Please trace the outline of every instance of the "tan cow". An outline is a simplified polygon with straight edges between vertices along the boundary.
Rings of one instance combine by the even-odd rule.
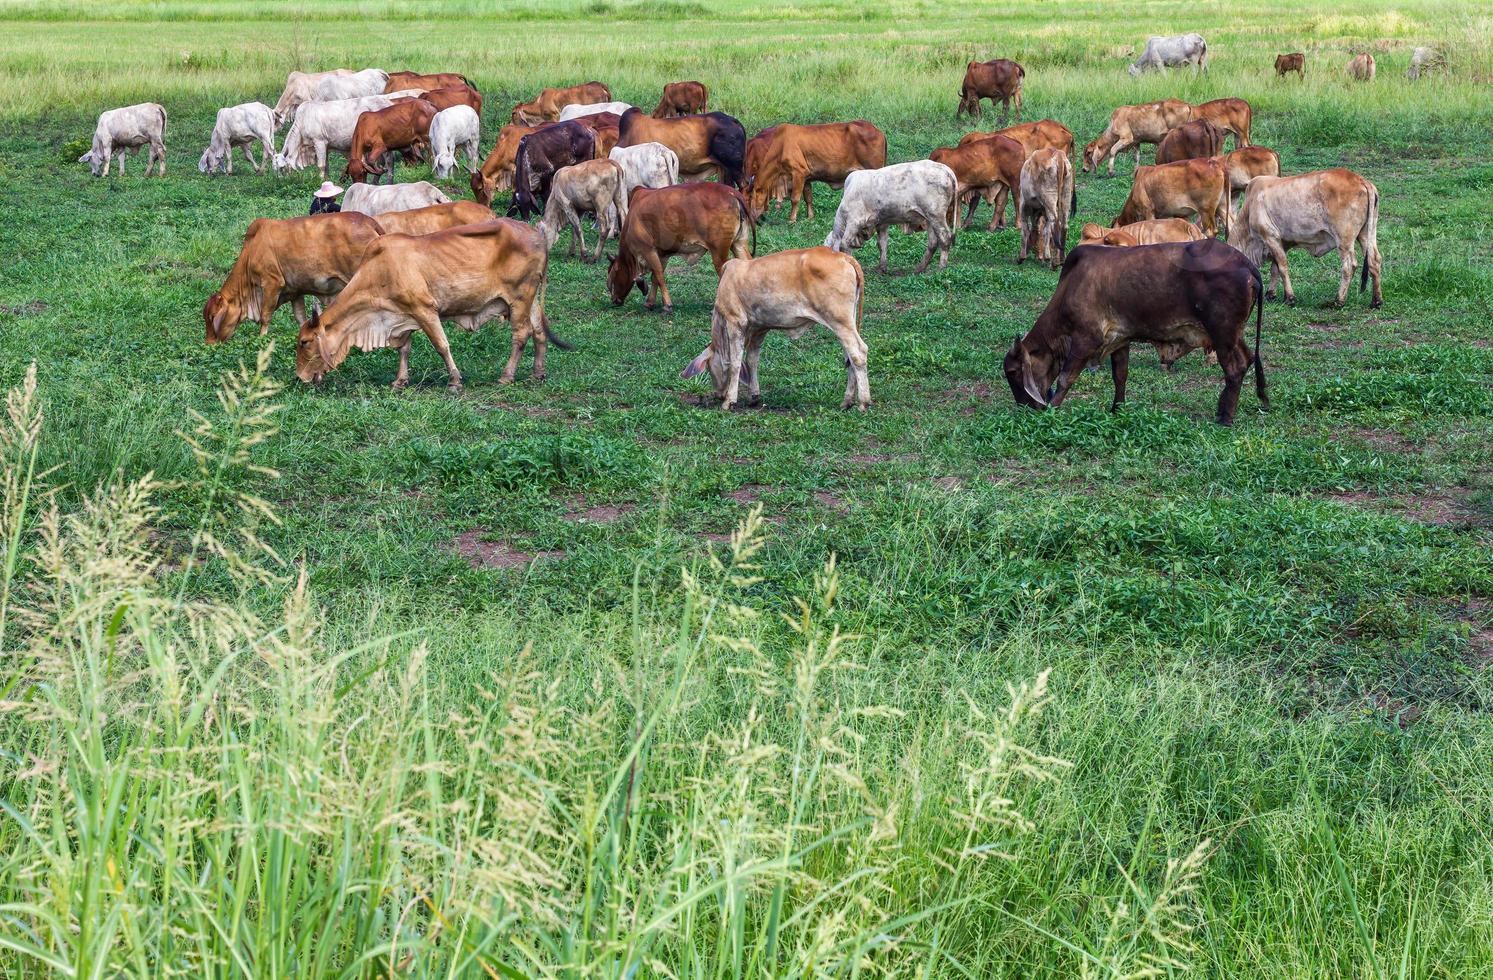
[[[1352,79],[1363,82],[1374,80],[1376,72],[1376,64],[1372,54],[1365,52],[1354,57],[1347,65],[1347,73]]]
[[[1114,224],[1121,225],[1147,219],[1198,215],[1204,236],[1213,236],[1218,232],[1220,215],[1224,232],[1228,231],[1230,218],[1227,174],[1221,158],[1187,160],[1137,168],[1129,196]]]
[[[1020,188],[1022,166],[1027,157],[1021,143],[1004,136],[992,136],[955,147],[940,147],[931,152],[929,159],[949,167],[958,178],[958,202],[968,201],[970,205],[962,227],[971,225],[981,197],[993,205],[994,213],[987,227],[988,232],[1003,228],[1007,197]]]
[[[423,235],[467,224],[475,224],[495,220],[495,216],[491,209],[474,201],[461,200],[399,211],[385,212],[376,218],[386,234]]]
[[[1280,176],[1279,154],[1274,150],[1258,145],[1250,145],[1233,151],[1222,156],[1228,177],[1231,209],[1234,194],[1245,190],[1252,179],[1257,176]]]
[[[572,234],[568,257],[576,256],[578,246],[583,262],[594,263],[599,260],[606,241],[617,236],[628,215],[628,202],[623,190],[625,177],[622,167],[609,159],[599,160],[593,159],[562,168],[554,176],[542,218],[537,227],[543,234],[547,248],[552,248],[563,227],[568,225]],[[587,213],[596,215],[597,239],[594,253],[587,259],[581,216]]]
[[[396,71],[388,73],[388,82],[384,89],[385,94],[403,90],[412,89],[427,91],[458,87],[470,88],[475,94],[476,88],[463,74],[450,72],[425,74],[408,71]]]
[[[571,104],[589,104],[613,101],[611,91],[604,83],[594,81],[564,88],[545,88],[533,101],[516,105],[512,112],[511,123],[533,126],[546,121],[557,121],[564,107]]]
[[[1206,119],[1196,119],[1175,128],[1165,136],[1156,149],[1155,160],[1157,164],[1170,163],[1188,159],[1214,157],[1222,154],[1224,142],[1223,131]]]
[[[1316,257],[1336,249],[1342,266],[1336,306],[1345,303],[1355,263],[1355,241],[1365,249],[1359,292],[1373,279],[1372,308],[1382,306],[1381,257],[1377,242],[1379,195],[1376,185],[1350,170],[1338,168],[1288,177],[1258,176],[1250,182],[1228,241],[1262,267],[1268,257],[1272,267],[1267,297],[1274,298],[1276,273],[1283,279],[1286,302],[1295,302],[1286,255],[1291,248],[1303,248]]]
[[[501,127],[496,143],[476,173],[472,174],[470,183],[475,199],[480,203],[490,205],[494,195],[512,189],[518,147],[521,140],[541,127],[512,124]]]
[[[1082,172],[1097,171],[1100,164],[1108,157],[1108,175],[1114,175],[1115,157],[1121,152],[1134,149],[1137,168],[1140,160],[1140,145],[1145,144],[1159,144],[1171,129],[1193,119],[1194,106],[1179,99],[1166,99],[1145,104],[1120,106],[1113,110],[1110,121],[1102,134],[1085,146]]]
[[[1201,240],[1205,237],[1200,229],[1193,223],[1182,218],[1165,218],[1140,221],[1115,227],[1107,228],[1094,223],[1086,223],[1080,231],[1082,245],[1130,246]]]
[[[243,321],[258,321],[261,337],[267,333],[272,315],[278,307],[289,301],[299,325],[306,320],[304,298],[309,295],[328,301],[344,288],[360,266],[366,248],[384,232],[375,218],[357,212],[337,212],[279,220],[262,218],[252,221],[245,233],[242,248],[222,287],[208,298],[203,310],[206,344],[229,341]]]
[[[1238,98],[1221,98],[1199,104],[1194,107],[1193,119],[1211,122],[1226,134],[1231,134],[1235,137],[1236,149],[1250,145],[1250,132],[1252,124],[1252,108],[1246,100]]]
[[[834,188],[842,187],[846,176],[856,170],[877,169],[886,165],[886,135],[878,128],[866,120],[809,125],[783,124],[775,128],[771,145],[755,168],[747,187],[754,220],[761,220],[770,199],[786,194],[791,201],[789,223],[796,222],[800,204],[807,196],[809,220],[814,218],[811,183],[818,180]]]
[[[340,366],[353,346],[368,351],[389,346],[400,348],[400,365],[393,387],[402,389],[408,382],[408,358],[413,332],[420,330],[433,342],[448,371],[450,391],[459,391],[463,384],[441,322],[451,320],[469,332],[494,318],[507,317],[512,329],[512,351],[499,382],[512,383],[520,356],[530,337],[535,341],[533,380],[543,380],[548,340],[567,348],[550,330],[543,311],[548,259],[541,234],[520,221],[498,219],[480,224],[466,225],[421,236],[385,235],[370,245],[360,268],[335,302],[300,328],[296,357],[296,374],[302,381],[313,382]]]
[[[842,346],[848,379],[842,406],[865,411],[871,403],[867,370],[867,348],[860,331],[864,289],[863,269],[854,257],[822,246],[785,251],[758,258],[732,258],[723,268],[712,315],[711,342],[681,373],[682,378],[694,377],[708,366],[723,409],[729,411],[738,401],[740,381],[747,381],[747,405],[761,404],[758,368],[762,344],[769,331],[782,330],[795,340],[818,322],[834,333]]]
[[[1058,150],[1049,148],[1037,151],[1027,158],[1020,171],[1020,186],[1017,204],[1017,220],[1023,234],[1018,264],[1023,263],[1035,244],[1039,259],[1047,260],[1052,268],[1061,268],[1067,250],[1066,245],[1068,215],[1076,213],[1077,202],[1073,167],[1067,155]]]

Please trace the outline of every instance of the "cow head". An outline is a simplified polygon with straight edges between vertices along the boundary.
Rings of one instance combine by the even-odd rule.
[[[315,310],[311,317],[299,330],[296,353],[296,375],[302,382],[319,383],[325,374],[338,366],[346,353],[345,346],[339,353],[329,341],[328,332],[320,322],[320,310]]]
[[[242,319],[241,313],[230,305],[221,292],[216,292],[209,297],[203,309],[205,328],[205,342],[210,345],[231,339]]]
[[[210,173],[220,171],[225,165],[225,159],[216,153],[210,147],[204,151],[199,160],[198,165],[199,173]]]
[[[607,285],[609,297],[614,305],[619,306],[623,304],[634,287],[646,296],[647,288],[637,263],[631,252],[623,248],[617,256],[610,260],[607,273]]]
[[[487,206],[491,205],[493,194],[494,182],[490,182],[480,170],[470,174],[469,184],[472,190],[474,199],[477,203]]]
[[[1017,403],[1039,410],[1047,409],[1049,400],[1047,394],[1054,374],[1052,354],[1036,355],[1026,348],[1024,339],[1017,337],[1004,359],[1004,372]]]
[[[1097,169],[1102,155],[1100,148],[1101,139],[1097,138],[1085,145],[1083,155],[1082,172],[1088,173]]]
[[[353,183],[366,183],[368,174],[378,172],[369,166],[362,160],[355,157],[349,159],[343,173],[343,179]]]
[[[516,105],[511,114],[511,123],[521,125],[535,125],[543,119],[538,114],[535,102]]]

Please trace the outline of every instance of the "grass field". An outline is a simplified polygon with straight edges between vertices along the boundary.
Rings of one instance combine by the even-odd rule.
[[[0,464],[0,976],[986,976],[1493,977],[1493,684],[1493,208],[1493,20],[1479,3],[1078,3],[381,2],[0,2],[0,69],[0,380],[12,393]],[[547,383],[497,384],[508,336],[494,325],[452,341],[467,387],[454,397],[429,343],[416,340],[411,389],[391,393],[395,352],[356,353],[318,389],[294,381],[288,309],[269,336],[205,347],[201,315],[253,217],[304,214],[316,175],[205,177],[194,169],[218,105],[275,100],[287,71],[341,65],[464,71],[484,91],[487,146],[513,103],[544,85],[603,79],[619,99],[652,106],[662,82],[695,77],[751,132],[778,121],[869,118],[888,132],[893,160],[918,159],[971,128],[953,115],[965,61],[1002,55],[1025,63],[1027,118],[1057,117],[1087,142],[1118,103],[1242,95],[1287,172],[1349,165],[1380,187],[1385,306],[1332,308],[1337,262],[1291,253],[1299,305],[1267,307],[1263,345],[1274,405],[1265,415],[1247,391],[1233,430],[1211,424],[1222,375],[1192,354],[1170,375],[1139,353],[1124,410],[1108,415],[1108,372],[1085,375],[1059,412],[1019,411],[1002,381],[1000,357],[1048,301],[1056,274],[1015,260],[1017,233],[961,233],[947,271],[866,278],[872,412],[839,412],[844,368],[827,332],[766,344],[762,409],[723,414],[677,372],[706,342],[715,278],[708,265],[672,268],[673,316],[609,305],[598,269],[553,255],[547,314],[576,352],[552,352]],[[168,106],[168,177],[91,179],[75,160],[99,110],[146,99]],[[1204,32],[1213,70],[1131,79],[1123,69],[1145,34]],[[819,187],[815,221],[762,226],[758,253],[822,242],[839,195]],[[1115,178],[1079,176],[1079,220],[1112,220],[1129,189],[1129,160]],[[1445,50],[1451,73],[1411,85],[1403,76],[1413,44]],[[1350,86],[1340,69],[1357,49],[1376,52],[1378,81]],[[1305,82],[1273,80],[1275,53],[1307,51]],[[893,268],[911,267],[923,239],[893,234]]]

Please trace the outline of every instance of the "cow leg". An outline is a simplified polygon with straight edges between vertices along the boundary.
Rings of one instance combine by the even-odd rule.
[[[164,176],[166,172],[166,155],[164,143],[159,141],[153,141],[150,150],[150,156],[148,157],[146,173],[149,174],[150,164],[152,160],[158,161],[159,165],[159,175]]]
[[[114,151],[110,145],[106,144],[103,148],[104,156],[104,168],[101,176],[107,177],[109,174]],[[124,169],[123,152],[121,151],[118,167],[122,175]]]
[[[431,341],[440,355],[448,372],[448,390],[455,394],[462,389],[462,378],[451,354],[448,341],[439,317],[434,311],[433,307],[424,307],[420,313],[413,314],[413,318],[419,323],[421,329]]]
[[[1024,211],[1022,207],[1018,205],[1017,214],[1018,227],[1021,233],[1021,242],[1017,264],[1023,264],[1029,254],[1035,234],[1034,223],[1029,212]]]
[[[226,158],[224,168],[225,173],[231,176],[233,172],[232,167],[233,147],[230,143]],[[247,156],[247,147],[243,147],[245,154]]]
[[[1285,303],[1294,304],[1295,296],[1289,273],[1285,250],[1278,241],[1267,239],[1265,244],[1272,256],[1272,274],[1271,285],[1273,294],[1274,280],[1274,272],[1277,268],[1280,272],[1283,286]]]
[[[814,218],[814,210],[812,194],[812,182],[806,181],[804,185],[804,195],[807,206],[807,217],[811,222]]]
[[[839,340],[845,355],[847,376],[847,385],[841,409],[850,409],[853,403],[859,411],[865,412],[871,403],[867,370],[867,347],[856,327],[852,316],[844,316],[826,324]]]
[[[645,303],[646,308],[652,309],[661,292],[663,305],[662,310],[666,315],[672,313],[673,309],[665,274],[667,259],[662,259],[655,250],[647,253],[645,257],[651,271],[653,287]]]
[[[879,256],[879,260],[878,271],[884,274],[888,271],[887,266],[887,254],[888,246],[889,226],[878,228],[877,237]],[[926,255],[925,257],[924,265],[926,265]]]
[[[1250,362],[1245,345],[1240,341],[1230,351],[1217,350],[1220,365],[1225,375],[1225,384],[1218,403],[1217,421],[1220,425],[1231,426],[1235,419],[1243,378]]]
[[[921,274],[926,270],[940,242],[940,238],[933,223],[929,221],[927,243],[924,255],[914,269],[914,274]]]
[[[1080,346],[1078,341],[1074,340],[1057,380],[1057,390],[1050,402],[1050,407],[1056,408],[1061,405],[1073,383],[1082,372],[1094,350],[1086,346]]]
[[[1378,308],[1382,306],[1383,302],[1381,283],[1382,258],[1378,248],[1376,240],[1367,240],[1365,235],[1360,234],[1359,241],[1364,248],[1367,265],[1372,284],[1372,291],[1371,308]]]
[[[727,377],[726,388],[722,403],[722,410],[730,411],[738,400],[740,376],[744,358],[744,335],[741,329],[728,329],[727,356]]]
[[[565,210],[566,216],[571,232],[571,241],[568,256],[575,256],[578,246],[583,260],[586,247],[584,239],[583,225],[579,211],[566,205]]]
[[[758,407],[762,404],[758,373],[762,345],[766,335],[765,331],[757,330],[747,340],[744,353],[744,371],[748,386],[748,393],[746,404],[750,407]]]
[[[406,335],[399,349],[399,364],[395,380],[392,385],[393,390],[402,390],[408,385],[409,377],[409,359],[412,346],[413,333]]]
[[[272,165],[274,154],[273,144],[271,139],[264,137],[261,141],[261,164],[255,172],[261,174]]]
[[[791,174],[789,196],[791,206],[788,220],[790,224],[796,223],[803,194],[803,187],[802,174],[796,171]]]
[[[967,191],[965,195],[968,201],[968,210],[963,224],[963,228],[967,229],[972,226],[974,219],[980,200],[980,194],[974,191]]]
[[[1111,408],[1111,413],[1116,412],[1125,399],[1130,348],[1126,345],[1119,348],[1111,354],[1111,367],[1114,392]]]
[[[305,297],[301,295],[292,296],[291,302],[293,313],[296,319],[298,331],[307,321],[307,316],[305,306]],[[269,317],[266,317],[262,325],[261,336],[265,335],[268,331],[269,323]]]
[[[1022,91],[1018,89],[1015,95],[1014,99],[1016,115],[1018,122],[1022,121],[1023,109],[1023,98]]]
[[[1351,283],[1355,266],[1355,252],[1353,240],[1349,239],[1339,246],[1339,250],[1341,269],[1340,284],[1336,300],[1333,305],[1340,307],[1344,305]]]
[[[324,181],[327,179],[327,167],[328,147],[326,143],[318,140],[315,144],[315,152],[318,169]]]

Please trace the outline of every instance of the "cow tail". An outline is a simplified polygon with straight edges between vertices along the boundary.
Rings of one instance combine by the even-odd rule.
[[[1377,248],[1378,189],[1375,186],[1370,195],[1368,222],[1374,229],[1375,238],[1374,247]],[[1366,290],[1369,275],[1370,248],[1365,246],[1360,281],[1360,295]]]
[[[946,209],[945,217],[948,224],[951,245],[955,238],[959,211],[959,187],[958,178],[955,176],[953,190],[949,204]]]
[[[857,334],[861,333],[864,308],[864,278],[863,269],[858,261],[851,257],[854,262],[856,281],[856,324]]]
[[[735,199],[737,204],[741,222],[745,224],[749,230],[750,242],[750,255],[755,258],[756,243],[755,232],[755,224],[751,217],[749,208],[743,195],[737,192]]]
[[[544,310],[548,281],[548,252],[545,252],[545,271],[542,277],[537,302],[539,310],[539,316],[546,339],[562,351],[575,351],[575,347],[558,336],[552,329]]]
[[[1264,294],[1263,277],[1258,265],[1251,265],[1256,291],[1255,303],[1257,320],[1253,362],[1256,380],[1257,394],[1261,394],[1262,399],[1265,385],[1261,352],[1263,311],[1264,307]]]
[[[157,107],[160,115],[162,135],[162,141],[165,143],[168,117],[166,109],[162,106],[158,105]]]

